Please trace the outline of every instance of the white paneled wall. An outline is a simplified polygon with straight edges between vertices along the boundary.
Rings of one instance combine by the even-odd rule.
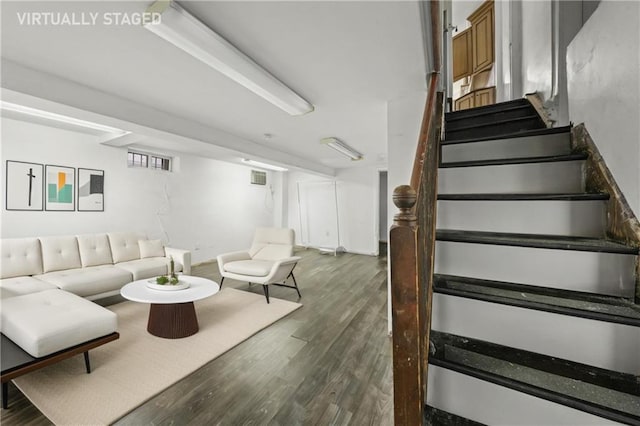
[[[245,248],[250,244],[255,226],[271,226],[274,222],[277,195],[272,192],[270,186],[250,185],[250,167],[181,154],[173,172],[127,168],[127,148],[113,148],[98,144],[96,136],[30,123],[2,118],[2,179],[7,160],[12,160],[105,170],[105,212],[80,212],[8,211],[2,207],[2,238],[53,235],[59,235],[128,230],[144,232],[151,238],[161,238],[173,246],[191,250],[194,263],[211,259],[220,253]],[[274,185],[272,190],[277,191],[282,185]],[[268,173],[267,179],[270,183],[273,173]]]

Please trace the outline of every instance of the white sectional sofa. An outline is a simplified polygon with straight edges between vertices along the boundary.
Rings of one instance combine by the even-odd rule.
[[[134,232],[119,232],[102,234],[12,239],[2,239],[0,250],[1,261],[0,278],[0,299],[8,298],[53,289],[60,289],[91,300],[118,294],[122,286],[132,281],[167,274],[170,257],[174,260],[176,271],[189,274],[191,267],[191,256],[189,251],[163,247],[159,240],[149,240],[142,234]]]
[[[34,358],[30,360],[23,355],[3,357],[1,379],[3,409],[8,407],[8,382],[21,375],[82,352],[84,353],[86,370],[90,374],[89,350],[119,338],[116,313],[89,301],[119,294],[122,286],[132,281],[167,274],[171,257],[176,271],[190,274],[191,260],[189,251],[164,247],[159,240],[148,240],[144,235],[133,232],[118,233],[15,239],[2,239],[0,245],[0,327],[3,343],[9,346],[8,351],[22,351]]]

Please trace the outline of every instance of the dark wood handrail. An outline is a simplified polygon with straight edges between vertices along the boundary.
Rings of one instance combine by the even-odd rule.
[[[394,392],[394,421],[396,425],[423,425],[427,389],[427,380],[434,257],[437,196],[437,175],[439,160],[439,147],[443,116],[443,93],[438,91],[438,81],[441,64],[440,53],[440,37],[439,0],[431,0],[430,4],[433,69],[429,76],[427,97],[412,172],[410,185],[403,185],[394,189],[393,200],[400,211],[394,218],[389,237],[390,251]]]

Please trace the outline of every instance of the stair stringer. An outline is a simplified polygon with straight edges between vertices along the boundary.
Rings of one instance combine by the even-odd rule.
[[[636,247],[640,247],[640,222],[629,205],[625,197],[599,151],[595,142],[589,134],[584,124],[584,122],[572,128],[571,137],[571,143],[573,150],[588,153],[590,157],[586,160],[585,169],[585,187],[588,192],[605,192],[611,195],[606,205],[607,210],[606,233],[608,238]],[[635,299],[636,303],[640,303],[640,255],[636,264],[636,284]]]

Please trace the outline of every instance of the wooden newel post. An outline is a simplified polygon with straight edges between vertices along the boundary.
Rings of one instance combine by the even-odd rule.
[[[390,258],[392,309],[394,395],[394,421],[397,426],[402,425],[413,426],[422,425],[424,410],[424,392],[421,338],[421,305],[419,285],[418,229],[413,208],[416,203],[416,191],[408,185],[401,185],[394,190],[393,201],[400,211],[394,217],[394,223],[390,231]]]

